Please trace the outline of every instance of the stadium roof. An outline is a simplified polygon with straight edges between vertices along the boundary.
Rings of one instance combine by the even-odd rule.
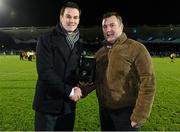
[[[149,26],[145,25],[143,26],[125,27],[124,31],[126,32],[129,37],[135,38],[140,41],[144,43],[179,43],[180,45],[180,25],[173,25],[153,26]],[[10,27],[8,28],[0,28],[0,35],[3,34],[7,34],[11,36],[15,42],[16,43],[33,43],[37,42],[37,39],[42,33],[50,31],[55,27]],[[103,37],[101,27],[92,27],[90,28],[80,28],[81,34],[82,35],[84,40],[88,42],[92,42],[96,40],[98,36],[99,39],[103,39]],[[1,37],[0,37],[1,40],[3,38]]]

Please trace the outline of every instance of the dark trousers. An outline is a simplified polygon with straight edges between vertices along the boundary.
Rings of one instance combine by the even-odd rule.
[[[138,129],[136,128],[132,128],[131,126],[131,122],[130,117],[132,113],[133,108],[132,107],[128,107],[117,109],[109,109],[101,107],[100,108],[100,114],[101,130],[104,131],[138,131]]]
[[[35,131],[73,131],[75,118],[75,113],[68,114],[64,115],[50,114],[49,114],[38,112],[36,110],[35,115]]]

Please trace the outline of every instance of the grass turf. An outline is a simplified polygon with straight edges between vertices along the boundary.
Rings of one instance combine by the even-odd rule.
[[[35,63],[35,61],[31,62],[27,61],[20,61],[18,56],[0,56],[0,131],[28,131],[34,130],[34,112],[32,109],[32,103],[34,95],[34,90],[37,77]],[[180,98],[180,58],[176,58],[176,62],[170,62],[170,58],[153,58],[153,61],[156,73],[157,86],[157,90],[155,99],[150,117],[145,124],[141,129],[143,131],[147,130],[158,131],[180,131],[180,104],[179,106]],[[96,131],[100,130],[99,118],[98,113],[98,105],[96,95],[93,91],[89,96],[81,100],[77,103],[76,116],[75,126],[74,130],[79,131]]]

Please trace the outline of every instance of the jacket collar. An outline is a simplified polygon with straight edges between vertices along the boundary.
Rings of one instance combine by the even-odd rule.
[[[57,23],[55,30],[56,28],[56,33],[58,34],[60,34],[63,35],[61,34],[65,35],[64,31],[62,30],[65,30],[61,28],[63,27],[59,24],[61,23]]]
[[[127,39],[127,37],[125,33],[123,31],[122,34],[119,36],[114,44],[110,44],[105,40],[102,42],[106,48],[110,49],[117,45],[120,45],[124,43]]]
[[[115,45],[120,45],[124,43],[127,39],[127,37],[125,33],[123,31],[122,33],[114,44]]]
[[[75,55],[78,51],[79,47],[79,43],[77,43],[74,47],[72,51],[69,49],[67,44],[65,43],[63,43],[59,44],[60,40],[57,40],[60,38],[57,36],[61,35],[65,37],[66,36],[64,31],[62,30],[64,30],[60,24],[59,22],[56,26],[55,31],[57,35],[55,41],[56,45],[60,51],[63,57],[63,60],[67,63],[70,58],[71,60],[71,57]]]

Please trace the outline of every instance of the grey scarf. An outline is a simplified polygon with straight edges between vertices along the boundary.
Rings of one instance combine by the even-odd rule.
[[[74,44],[78,41],[79,37],[79,31],[77,28],[74,32],[70,33],[66,33],[66,37],[67,43],[68,43],[70,48],[73,49],[74,48]]]
[[[74,32],[68,33],[63,27],[61,23],[60,24],[61,28],[62,28],[65,35],[66,35],[66,39],[69,46],[71,50],[74,48],[74,44],[78,41],[79,37],[79,29],[77,28]]]

